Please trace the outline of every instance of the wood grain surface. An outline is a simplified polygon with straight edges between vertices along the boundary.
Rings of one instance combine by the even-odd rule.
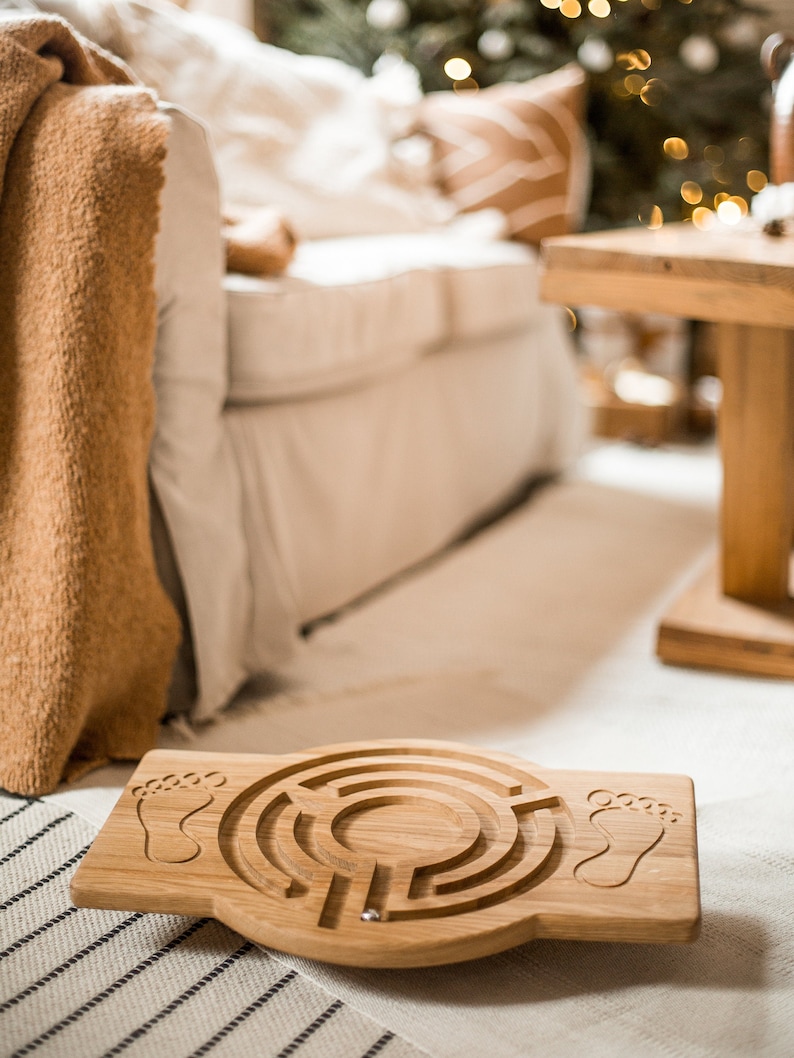
[[[691,224],[672,224],[653,231],[641,227],[573,235],[544,240],[541,255],[541,295],[548,300],[575,306],[593,305],[633,313],[659,313],[691,319],[794,328],[794,239],[770,237],[754,229],[737,230],[722,226],[711,232],[700,231]]]
[[[293,954],[340,964],[379,967],[422,966],[478,958],[539,937],[661,943],[694,941],[700,926],[700,905],[694,796],[691,780],[684,776],[547,770],[506,754],[445,742],[390,740],[332,746],[287,756],[153,751],[142,761],[72,881],[72,899],[80,906],[216,917],[252,940]]]
[[[720,562],[716,562],[698,575],[667,611],[660,622],[657,635],[657,655],[666,663],[691,666],[730,672],[794,679],[794,602],[790,598],[776,605],[764,606],[728,596],[721,591]]]
[[[653,231],[641,228],[572,235],[543,241],[541,291],[546,299],[577,307],[593,305],[630,313],[657,313],[716,323],[718,368],[723,394],[718,420],[723,472],[718,573],[700,578],[676,602],[660,624],[656,651],[665,662],[787,678],[794,676],[794,607],[791,596],[791,546],[794,533],[794,239],[767,235],[751,226],[700,231],[691,224],[676,224]]]

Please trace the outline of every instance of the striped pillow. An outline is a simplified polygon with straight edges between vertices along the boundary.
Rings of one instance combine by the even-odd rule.
[[[423,99],[420,119],[423,130],[434,142],[437,181],[461,211],[468,212],[486,208],[499,208],[506,216],[510,236],[534,244],[545,237],[566,234],[582,225],[590,188],[590,161],[583,121],[585,97],[585,74],[576,64],[572,64],[522,83],[502,83],[477,91],[430,93]]]

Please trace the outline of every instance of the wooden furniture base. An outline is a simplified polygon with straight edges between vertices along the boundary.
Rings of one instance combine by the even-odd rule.
[[[722,591],[719,565],[716,561],[678,599],[660,623],[657,640],[657,654],[666,663],[677,664],[774,677],[794,678],[794,599],[770,606],[748,602],[725,595]]]
[[[153,751],[143,759],[108,820],[76,872],[70,890],[76,906],[215,917],[259,943],[297,955],[340,964],[379,967],[416,967],[478,958],[539,937],[638,942],[689,942],[698,935],[700,911],[694,795],[691,780],[684,776],[550,771],[506,754],[446,742],[391,740],[333,746],[286,756]]]
[[[659,635],[659,654],[665,661],[736,671],[792,677],[791,645],[794,626],[789,570],[794,524],[794,239],[775,239],[751,229],[701,232],[688,223],[650,231],[643,228],[560,237],[543,241],[541,292],[546,299],[567,304],[575,294],[577,303],[631,312],[657,312],[714,323],[723,393],[718,422],[723,468],[719,579],[696,586],[663,622]]]
[[[684,402],[681,396],[669,404],[657,405],[646,405],[626,402],[609,389],[602,381],[584,376],[581,381],[582,397],[588,412],[591,433],[598,437],[621,439],[649,445],[661,445],[679,433],[684,419]]]

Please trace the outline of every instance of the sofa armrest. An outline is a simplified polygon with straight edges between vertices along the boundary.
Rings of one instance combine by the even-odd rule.
[[[210,715],[226,702],[248,676],[245,655],[251,620],[251,589],[242,516],[241,486],[222,418],[228,383],[228,347],[224,279],[225,269],[218,186],[210,144],[204,125],[178,106],[161,104],[171,119],[156,257],[158,324],[153,377],[157,406],[155,431],[150,454],[150,477],[168,532],[184,592],[187,621],[186,633],[193,641],[183,644],[182,662],[191,646],[195,654],[198,689],[195,715]],[[178,671],[172,685],[171,709],[184,708],[194,703],[174,700],[174,691],[189,685]]]

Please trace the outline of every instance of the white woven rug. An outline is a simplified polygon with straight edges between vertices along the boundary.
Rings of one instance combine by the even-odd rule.
[[[0,795],[0,1043],[1,1055],[31,1055],[88,1058],[129,1054],[131,1058],[217,1055],[322,1058],[331,1055],[395,1058],[419,1058],[419,1051],[304,976],[213,920],[77,909],[69,902],[68,881],[95,835],[95,828],[72,812],[44,802]]]
[[[436,1058],[750,1058],[791,1058],[794,1048],[794,691],[793,683],[662,667],[653,656],[655,625],[668,602],[713,550],[718,468],[712,452],[643,451],[619,445],[595,452],[583,462],[580,476],[543,490],[502,523],[314,633],[301,656],[217,725],[197,734],[191,747],[229,751],[287,752],[331,742],[380,737],[442,738],[499,748],[551,767],[686,773],[695,780],[704,920],[701,938],[692,946],[607,945],[540,941],[485,960],[426,971],[359,972],[247,950],[228,968],[151,1028],[138,1045],[173,1055],[194,1053],[295,969],[299,975],[236,1030],[225,1053],[246,1054],[244,1039],[259,1038],[262,1058],[284,1051],[340,999],[343,1004],[301,1045],[324,1058],[349,1058],[381,1045],[391,1057],[416,1047]],[[103,1001],[62,1032],[96,1042],[84,1049],[50,1054],[105,1054],[244,947],[244,940],[207,924],[109,999],[120,1011],[126,988],[146,1010],[103,1022]],[[191,926],[190,921],[147,917],[126,928],[125,938],[140,934],[140,946],[100,980],[82,984],[87,969],[127,943],[108,945],[72,966],[48,1021],[39,1013],[15,1047],[65,1019]],[[15,988],[22,991],[130,916],[80,912],[28,946],[37,956]],[[49,802],[56,815],[65,807],[97,823],[106,814],[129,770],[109,768]],[[59,912],[45,908],[14,932],[13,941]],[[189,956],[197,960],[164,990],[157,981]],[[296,1021],[281,1029],[279,1008],[295,996]],[[333,1038],[334,1027],[348,1023],[354,1044]],[[91,835],[84,829],[74,839],[73,855]],[[167,732],[162,744],[182,746],[177,732]],[[239,990],[230,984],[237,975],[252,982]]]

